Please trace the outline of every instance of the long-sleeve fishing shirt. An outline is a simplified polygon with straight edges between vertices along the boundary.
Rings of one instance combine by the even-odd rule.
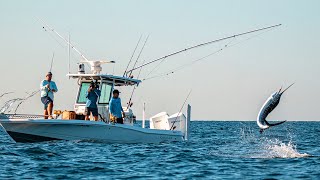
[[[41,97],[45,97],[47,96],[53,100],[54,100],[54,92],[52,91],[58,92],[58,89],[55,82],[54,81],[50,81],[50,82],[46,80],[44,80],[40,83]],[[50,89],[46,87],[49,83]]]
[[[86,107],[95,108],[97,108],[97,103],[99,96],[100,98],[101,92],[99,89],[95,89],[90,92],[87,91],[86,94],[87,101],[86,102]]]
[[[112,97],[109,103],[109,112],[114,116],[118,118],[122,118],[122,114],[123,110],[121,103],[121,99],[119,98],[114,98]]]

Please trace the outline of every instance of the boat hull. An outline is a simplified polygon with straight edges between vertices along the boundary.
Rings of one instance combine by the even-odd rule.
[[[155,143],[179,141],[183,141],[184,139],[182,132],[178,131],[158,130],[138,127],[120,124],[107,124],[103,122],[99,122],[78,120],[57,120],[13,119],[2,119],[0,122],[11,138],[17,142],[37,142],[57,140],[86,140],[113,143]]]

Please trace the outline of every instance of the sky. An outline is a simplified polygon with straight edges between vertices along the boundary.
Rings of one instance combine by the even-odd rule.
[[[179,111],[189,91],[193,90],[187,102],[192,105],[192,119],[199,120],[255,120],[263,103],[273,92],[294,82],[294,86],[284,94],[278,107],[270,115],[269,120],[319,120],[320,83],[318,79],[320,75],[320,40],[320,1],[314,0],[303,1],[275,0],[262,1],[246,0],[239,1],[233,0],[218,1],[214,0],[193,1],[189,0],[166,0],[156,1],[140,0],[88,1],[74,0],[64,1],[32,0],[28,1],[0,0],[0,72],[3,78],[0,93],[14,91],[12,95],[0,99],[0,105],[8,98],[23,97],[29,92],[39,89],[39,84],[49,69],[53,52],[55,56],[53,66],[54,79],[60,91],[55,96],[55,109],[72,110],[77,93],[77,82],[66,77],[68,70],[68,56],[66,44],[57,37],[45,31],[37,18],[43,19],[58,32],[67,38],[69,33],[73,44],[89,59],[100,59],[117,61],[115,65],[103,65],[103,73],[122,75],[140,36],[144,39],[149,35],[146,45],[137,63],[147,62],[193,45],[251,30],[281,23],[283,25],[269,31],[236,38],[192,50],[167,59],[159,65],[156,63],[142,68],[141,79],[156,77],[142,82],[137,89],[133,97],[133,111],[141,118],[142,104],[146,103],[147,118],[163,111],[173,114]],[[43,106],[38,95],[21,105],[19,113],[37,114],[42,113]],[[167,76],[157,76],[221,49],[228,46],[218,53]],[[123,104],[127,103],[133,87],[120,87]],[[76,72],[78,63],[81,59],[77,52],[72,52],[71,71]],[[142,46],[140,42],[139,52]]]

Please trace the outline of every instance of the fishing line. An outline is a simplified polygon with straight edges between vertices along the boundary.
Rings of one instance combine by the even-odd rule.
[[[192,46],[186,48],[172,53],[156,59],[148,62],[140,66],[134,68],[128,71],[129,72],[133,71],[140,68],[140,67],[148,65],[156,62],[166,58],[169,57],[176,55],[189,50],[197,48],[211,44],[226,40],[232,38],[239,36],[242,36],[248,34],[273,28],[280,26],[281,26],[281,24],[277,24],[277,25],[270,26],[262,28],[256,29],[249,31],[237,34],[230,36],[225,37],[223,38],[217,39],[203,43]]]
[[[152,70],[148,73],[144,79],[144,80],[148,78],[151,74],[159,70],[157,68],[167,59],[165,58],[161,60]]]
[[[174,129],[174,125],[177,120],[179,116],[179,115],[184,107],[186,102],[187,102],[188,99],[192,91],[193,90],[190,90],[181,108],[177,115],[177,116],[172,124],[171,128],[170,129],[170,130],[174,130],[173,127]]]
[[[238,45],[252,39],[257,37],[274,29],[270,29],[265,31],[247,38],[236,43],[232,44],[230,43],[234,41],[236,37],[235,37],[228,43],[221,48],[222,49],[216,50],[216,51],[205,56],[195,60],[190,63],[186,64],[172,70],[162,74],[156,75],[152,77],[143,79],[144,81],[152,79],[161,77],[170,75],[179,71],[186,68],[187,67],[205,59],[222,51],[228,48],[230,48]],[[232,45],[229,45],[230,44]]]
[[[214,52],[209,54],[205,56],[195,60],[190,63],[186,64],[183,65],[179,67],[165,73],[153,76],[149,78],[147,78],[148,76],[144,79],[142,80],[148,80],[160,77],[169,75],[174,73],[185,68],[186,67],[191,65],[195,63],[211,56],[218,53],[219,52],[223,50],[223,48],[219,48],[221,49],[214,51]],[[231,41],[227,44],[223,46],[226,47],[228,47],[226,46],[232,42],[233,41]]]

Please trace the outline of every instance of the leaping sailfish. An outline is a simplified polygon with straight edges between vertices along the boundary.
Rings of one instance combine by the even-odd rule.
[[[270,124],[266,119],[269,114],[277,107],[280,101],[282,94],[291,87],[294,83],[293,83],[284,90],[281,93],[282,88],[279,89],[279,91],[274,92],[266,101],[260,110],[257,119],[257,123],[260,128],[260,133],[261,133],[266,129],[272,126],[274,126],[279,125],[287,121],[282,121],[274,124]]]

